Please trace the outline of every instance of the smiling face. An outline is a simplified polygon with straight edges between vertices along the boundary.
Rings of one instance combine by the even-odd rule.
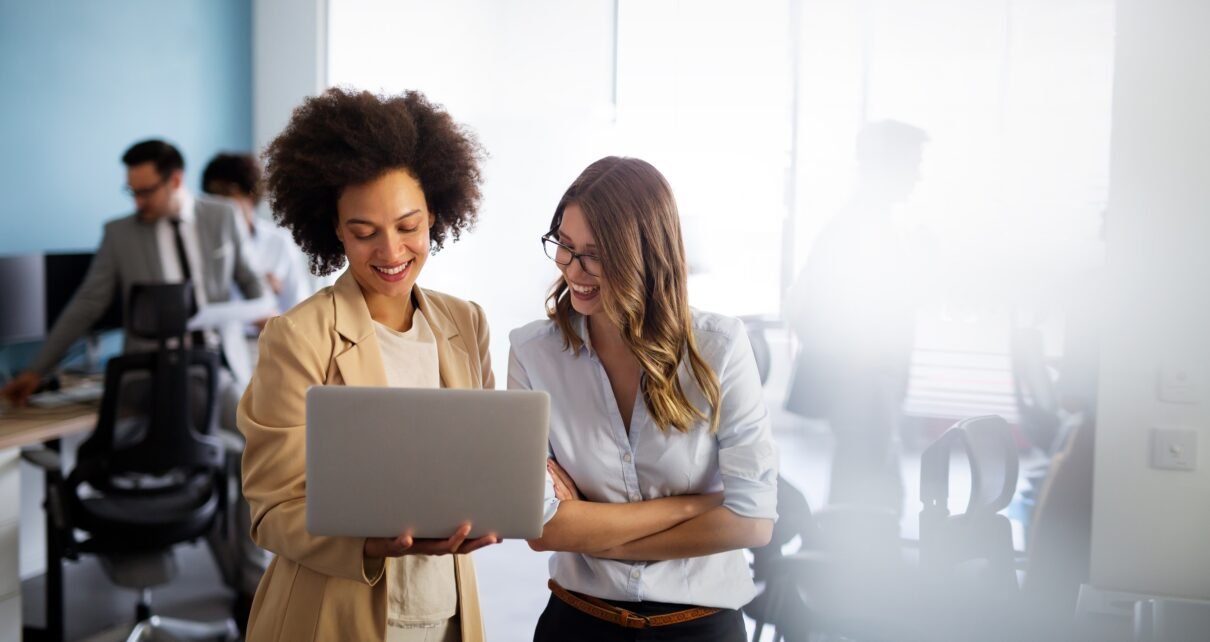
[[[372,317],[383,302],[401,299],[408,302],[413,287],[430,251],[430,229],[436,217],[429,211],[423,190],[419,182],[405,170],[394,169],[367,183],[345,188],[337,202],[338,216],[336,234],[343,245],[350,269],[366,297]]]
[[[569,264],[560,266],[565,281],[568,285],[573,309],[583,316],[589,316],[603,311],[601,288],[604,280],[601,274],[598,248],[585,216],[580,207],[573,202],[568,204],[564,209],[556,238],[561,244],[570,248],[577,254],[584,255],[578,260],[572,260]],[[590,273],[583,268],[585,263],[595,267],[596,275]]]

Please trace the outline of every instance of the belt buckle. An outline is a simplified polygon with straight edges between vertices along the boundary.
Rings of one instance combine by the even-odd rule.
[[[620,623],[624,628],[636,628],[634,629],[649,628],[651,625],[651,621],[649,616],[640,615],[625,609],[619,609]]]

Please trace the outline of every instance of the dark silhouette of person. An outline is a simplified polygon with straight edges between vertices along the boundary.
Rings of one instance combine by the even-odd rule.
[[[790,295],[787,319],[799,343],[786,408],[800,415],[828,420],[835,437],[829,503],[875,505],[902,513],[902,490],[897,443],[901,408],[906,396],[910,358],[914,341],[918,255],[912,249],[912,240],[894,220],[895,207],[907,200],[918,181],[924,143],[929,139],[923,130],[897,120],[868,123],[858,135],[856,149],[858,172],[856,188],[848,204],[829,222],[814,245]]]

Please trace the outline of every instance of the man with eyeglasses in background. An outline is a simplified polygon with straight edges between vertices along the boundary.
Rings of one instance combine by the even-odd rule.
[[[268,288],[253,266],[239,231],[236,206],[226,200],[194,196],[183,185],[184,160],[178,149],[165,141],[152,139],[135,143],[121,156],[127,172],[126,192],[133,197],[136,212],[105,224],[102,240],[83,281],[51,329],[43,345],[26,370],[9,382],[0,393],[16,406],[23,406],[76,340],[84,336],[107,309],[118,287],[125,301],[133,283],[192,282],[196,308],[228,301],[236,288],[246,299],[256,300],[268,294]],[[239,322],[231,332],[193,332],[188,339],[195,344],[201,341],[221,352],[225,366],[220,375],[218,414],[237,489],[239,478],[239,458],[244,443],[235,426],[235,409],[252,371]],[[252,596],[264,566],[263,553],[251,543],[246,527],[223,542],[212,542],[227,582],[242,596]],[[156,343],[125,335],[124,352],[156,350]],[[247,508],[242,501],[236,503],[246,515]]]

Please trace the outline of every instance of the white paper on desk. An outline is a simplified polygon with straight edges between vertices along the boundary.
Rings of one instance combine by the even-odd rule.
[[[274,301],[272,297],[262,297],[257,299],[208,304],[204,306],[192,317],[187,321],[187,330],[194,330],[212,328],[218,328],[232,322],[248,323],[278,314]]]

